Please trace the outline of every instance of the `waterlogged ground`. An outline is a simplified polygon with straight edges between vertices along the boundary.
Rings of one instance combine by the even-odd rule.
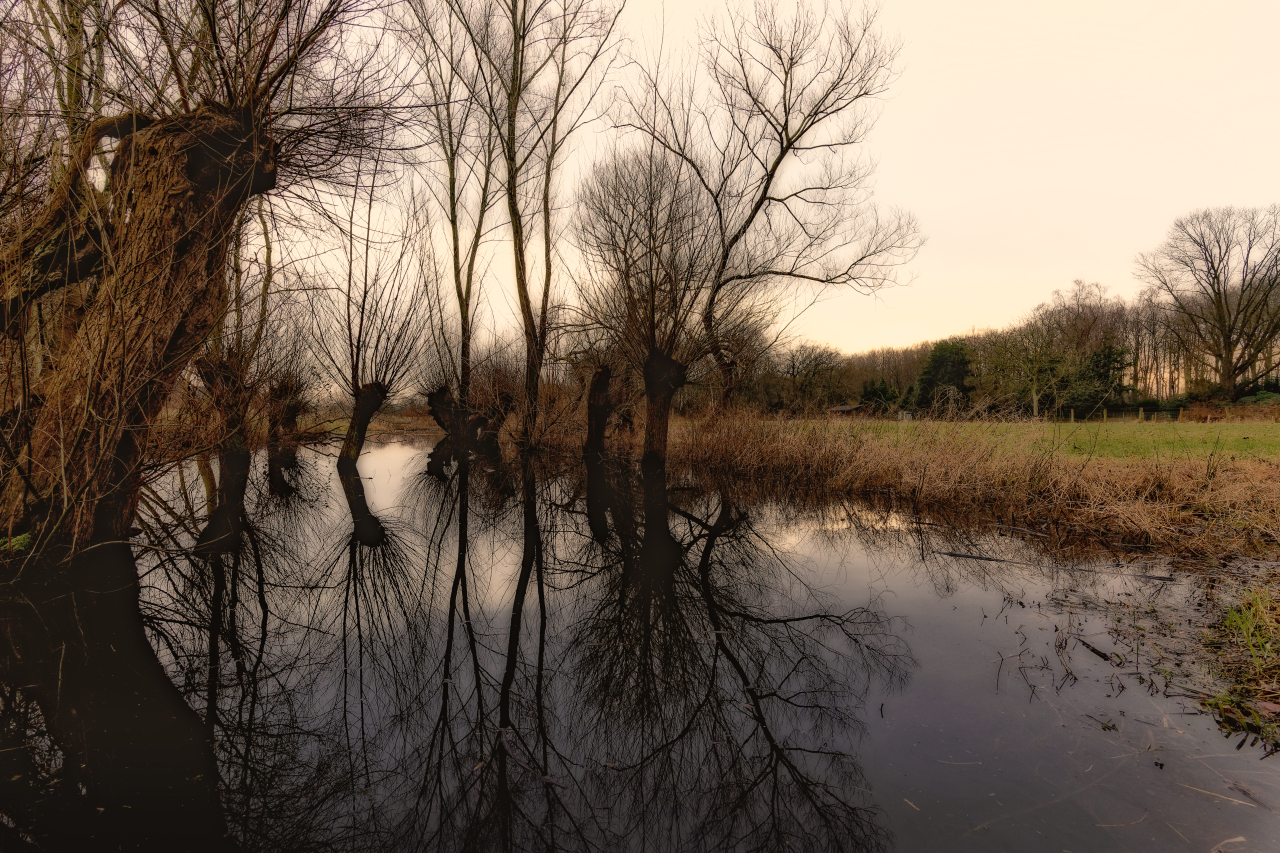
[[[366,450],[357,479],[338,477],[332,456],[312,451],[254,461],[247,501],[223,539],[212,537],[203,485],[193,464],[144,495],[138,552],[144,624],[159,661],[214,737],[227,828],[243,850],[487,850],[1210,851],[1271,851],[1280,835],[1280,762],[1250,735],[1223,732],[1198,701],[1217,688],[1203,666],[1199,631],[1213,617],[1212,576],[1156,564],[1067,564],[1037,548],[1035,533],[1013,529],[973,538],[919,520],[845,504],[800,510],[750,499],[749,483],[715,489],[619,464],[530,464],[428,459],[429,445],[389,444]],[[31,717],[25,746],[57,772],[57,749]]]
[[[1146,626],[1157,622],[1150,605],[1166,620],[1184,616],[1197,596],[1193,583],[1040,571],[1000,565],[981,574],[946,559],[896,562],[890,569],[868,552],[852,548],[840,586],[850,596],[869,585],[886,589],[885,608],[903,615],[912,628],[906,635],[920,666],[899,695],[871,696],[867,735],[858,753],[900,849],[1093,851],[1104,850],[1270,850],[1280,830],[1274,809],[1280,801],[1280,770],[1242,735],[1226,735],[1178,685],[1182,667],[1160,653],[1189,646],[1177,627],[1142,631],[1147,648],[1115,638],[1118,613],[1126,623],[1138,609]],[[974,543],[973,552],[999,553],[998,543]],[[815,548],[820,564],[829,572],[837,561]],[[1110,663],[1081,643],[1113,656]]]
[[[889,850],[1067,851],[1272,850],[1280,833],[1280,758],[1270,758],[1256,739],[1223,731],[1201,706],[1195,691],[1213,687],[1195,650],[1205,618],[1204,576],[1152,564],[1059,566],[1014,535],[964,542],[906,519],[834,507],[788,519],[777,509],[756,508],[760,528],[792,573],[836,603],[833,611],[870,607],[889,621],[911,663],[893,685],[874,682],[855,706],[856,725],[836,742],[862,772],[868,804],[882,812],[879,821],[892,837]],[[375,495],[392,494],[411,459],[409,448],[392,446],[376,451],[363,464]],[[957,554],[996,557],[1013,562],[967,559]]]

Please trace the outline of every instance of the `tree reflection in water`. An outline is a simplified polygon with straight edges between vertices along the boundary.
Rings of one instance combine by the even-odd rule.
[[[676,549],[645,547],[654,533],[644,530],[638,548],[625,532],[636,529],[623,501],[616,504],[617,536],[600,549],[588,583],[582,584],[584,616],[577,625],[566,657],[577,680],[578,720],[594,736],[586,751],[612,759],[594,772],[598,801],[614,804],[613,828],[630,838],[643,837],[659,849],[803,850],[876,850],[885,847],[886,835],[863,795],[868,787],[849,748],[859,727],[856,713],[872,682],[902,684],[913,664],[887,619],[874,609],[834,610],[763,538],[748,513],[720,497],[677,510]]]
[[[151,646],[133,648],[131,660],[167,672],[175,719],[190,721],[186,736],[168,739],[168,760],[194,766],[206,755],[216,757],[222,820],[241,849],[248,850],[776,850],[882,850],[889,841],[855,757],[862,701],[873,685],[902,685],[915,665],[891,622],[875,606],[846,610],[834,605],[772,544],[765,512],[716,493],[667,492],[666,475],[596,458],[590,471],[528,457],[506,464],[464,453],[422,462],[397,511],[372,512],[355,469],[339,471],[340,499],[325,493],[330,460],[306,451],[296,455],[284,490],[278,464],[239,481],[227,467],[213,507],[189,472],[178,471],[145,494],[137,571],[143,584],[140,611]],[[0,698],[7,762],[22,761],[53,790],[69,747],[63,731],[47,726],[11,653]],[[3,795],[4,813],[31,838],[44,810],[72,813],[52,792],[37,806],[11,784]],[[145,831],[125,813],[117,831],[136,831],[139,849],[180,849]],[[153,797],[192,801],[200,791],[189,787]],[[8,615],[8,631],[29,632],[31,620]],[[81,620],[107,642],[119,631]]]
[[[421,761],[423,782],[403,840],[422,849],[780,849],[883,850],[887,841],[849,745],[857,738],[859,701],[872,683],[904,683],[913,662],[887,619],[874,609],[834,610],[769,544],[746,511],[714,496],[695,497],[672,510],[677,524],[646,525],[635,507],[644,489],[622,467],[586,472],[587,496],[573,478],[537,472],[527,461],[521,470],[521,557],[506,626],[493,607],[481,628],[467,587],[472,544],[465,534],[472,484],[465,464],[455,470],[453,503],[435,491],[437,511],[453,512],[459,532],[442,661],[440,704]],[[510,535],[516,512],[505,506],[505,524],[482,523],[489,536]],[[457,655],[459,633],[468,635],[468,651]],[[609,534],[601,536],[600,518],[613,520]],[[492,555],[492,540],[478,550]]]

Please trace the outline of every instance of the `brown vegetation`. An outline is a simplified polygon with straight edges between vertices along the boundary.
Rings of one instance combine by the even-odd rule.
[[[980,424],[935,422],[906,429],[894,422],[801,422],[742,415],[680,425],[672,431],[671,464],[699,479],[722,478],[768,490],[789,500],[850,496],[864,497],[915,513],[941,516],[953,523],[1000,521],[1069,544],[1118,553],[1140,551],[1199,558],[1241,554],[1275,554],[1280,546],[1280,461],[1231,459],[1216,451],[1206,459],[1110,459],[1070,456],[1055,449],[1013,444]]]
[[[1180,419],[1193,423],[1233,422],[1280,423],[1280,404],[1272,403],[1233,406],[1213,403],[1196,403],[1180,412]]]
[[[42,401],[22,463],[31,473],[18,478],[18,464],[6,469],[3,499],[4,515],[11,526],[25,523],[33,496],[42,511],[54,510],[74,538],[88,535],[98,498],[114,491],[122,497],[107,523],[115,535],[126,529],[133,507],[130,495],[148,424],[155,419],[174,381],[213,327],[225,290],[223,271],[233,220],[249,195],[274,187],[274,163],[269,152],[272,143],[255,140],[243,117],[222,109],[203,107],[190,115],[154,122],[126,137],[146,158],[117,153],[112,167],[118,173],[111,205],[129,219],[130,227],[108,243],[112,262],[102,269],[97,295],[59,368],[35,390]],[[220,150],[206,153],[202,144],[207,139],[225,140]],[[32,241],[54,229],[37,222]],[[21,261],[5,262],[5,269],[22,270]]]

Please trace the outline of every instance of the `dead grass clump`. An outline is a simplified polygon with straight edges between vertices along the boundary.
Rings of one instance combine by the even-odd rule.
[[[1142,458],[1108,459],[1071,455],[1054,446],[1014,439],[1006,432],[950,422],[792,421],[743,415],[680,425],[672,431],[671,463],[702,479],[742,480],[790,500],[841,495],[885,500],[910,511],[994,519],[1092,541],[1109,548],[1140,549],[1192,556],[1275,553],[1280,542],[1272,531],[1280,530],[1280,467],[1274,461],[1233,459],[1214,453],[1207,460]]]

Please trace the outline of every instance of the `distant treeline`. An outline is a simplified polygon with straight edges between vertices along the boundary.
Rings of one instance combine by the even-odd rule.
[[[803,342],[764,357],[739,392],[743,400],[771,411],[803,412],[859,403],[858,410],[874,413],[942,408],[987,409],[1036,416],[1065,414],[1072,409],[1081,417],[1105,407],[1184,405],[1193,402],[1230,402],[1257,399],[1280,393],[1276,372],[1280,357],[1275,333],[1255,347],[1259,355],[1244,365],[1234,383],[1223,382],[1221,360],[1206,352],[1183,327],[1189,323],[1160,289],[1151,286],[1132,301],[1108,295],[1103,285],[1076,280],[1071,288],[1057,292],[1019,321],[1001,330],[982,330],[898,348],[886,347],[849,355],[824,345]]]

